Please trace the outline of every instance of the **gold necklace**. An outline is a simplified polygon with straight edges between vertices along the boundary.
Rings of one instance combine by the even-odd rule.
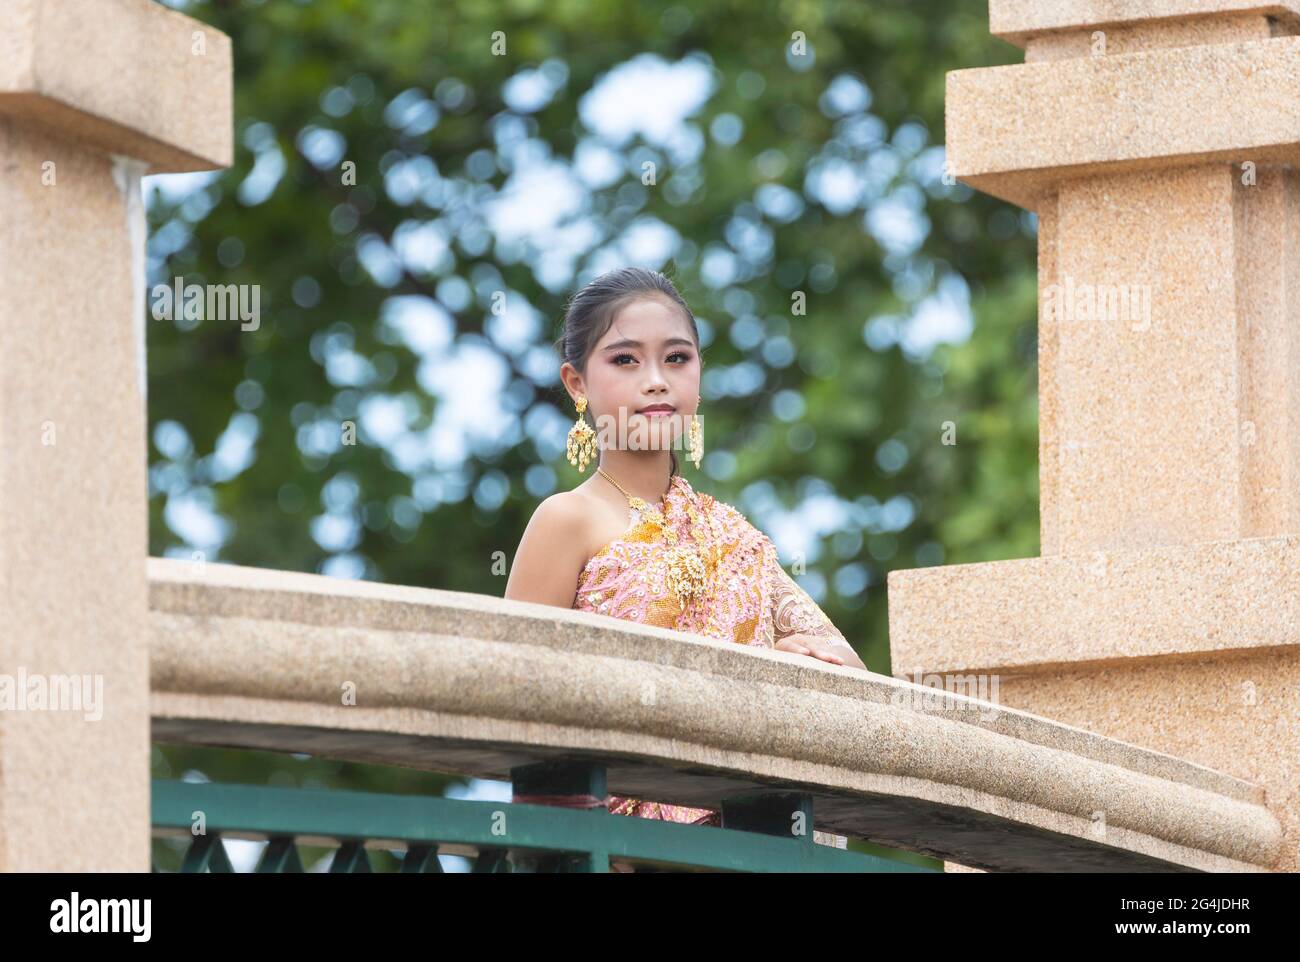
[[[699,544],[699,549],[679,543],[678,535],[659,508],[650,506],[645,500],[629,493],[600,466],[596,470],[623,494],[632,508],[637,510],[648,520],[660,527],[669,546],[664,559],[668,581],[681,609],[685,610],[688,604],[702,599],[707,585],[707,570],[701,551],[708,548],[708,538],[700,532],[700,518],[693,504],[688,504],[692,535]],[[713,551],[715,563],[719,550],[715,542]],[[666,503],[667,493],[661,503]],[[711,529],[711,521],[706,521]]]
[[[631,494],[625,489],[601,467],[598,466],[597,472],[604,477],[620,491],[625,497],[633,508],[643,512],[648,511],[657,512],[657,509],[652,509],[645,500]],[[666,499],[667,495],[666,493],[663,498]],[[670,480],[670,491],[671,489],[671,478]]]

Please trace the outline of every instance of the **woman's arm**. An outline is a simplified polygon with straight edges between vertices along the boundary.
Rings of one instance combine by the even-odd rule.
[[[505,592],[505,598],[570,608],[575,600],[579,574],[586,561],[586,544],[587,516],[582,506],[566,492],[550,496],[538,506],[527,526],[512,562]]]
[[[865,666],[851,645],[815,602],[779,564],[773,561],[771,565],[774,648],[808,655],[837,664],[845,664],[865,670]]]

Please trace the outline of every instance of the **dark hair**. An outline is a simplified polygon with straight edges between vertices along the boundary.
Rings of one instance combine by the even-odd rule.
[[[584,374],[588,359],[595,346],[610,328],[618,311],[632,301],[647,297],[658,297],[681,309],[689,323],[692,338],[699,348],[699,335],[695,317],[671,280],[662,272],[636,267],[627,267],[606,272],[591,280],[571,297],[566,307],[562,332],[554,345],[562,361],[570,363],[575,369]],[[679,473],[675,454],[670,450],[673,475]]]

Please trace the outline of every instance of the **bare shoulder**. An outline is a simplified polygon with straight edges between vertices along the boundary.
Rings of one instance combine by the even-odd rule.
[[[572,602],[580,569],[586,558],[589,520],[582,501],[574,497],[572,492],[562,492],[550,496],[539,504],[527,524],[511,567],[505,597],[569,607]]]
[[[573,489],[553,495],[546,500],[559,502],[553,510],[561,517],[568,519],[568,529],[574,539],[581,545],[584,563],[599,547],[625,532],[628,523],[627,510],[620,500],[619,506],[611,505],[610,501],[590,492],[583,485]]]
[[[589,517],[588,498],[576,490],[559,492],[549,496],[538,505],[529,524],[530,529],[536,527],[541,534],[570,540],[583,534]]]
[[[627,525],[626,515],[613,508],[607,501],[581,487],[555,493],[544,500],[535,511],[535,522],[530,522],[530,528],[535,523],[552,543],[564,545],[566,551],[580,556],[584,563],[599,547],[623,532]]]

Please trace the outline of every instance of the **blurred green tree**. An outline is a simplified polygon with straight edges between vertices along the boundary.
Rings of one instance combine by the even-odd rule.
[[[887,569],[1033,555],[1037,553],[1034,218],[950,181],[942,157],[945,71],[1021,60],[1020,51],[989,36],[985,5],[948,0],[620,3],[603,0],[221,2],[170,3],[232,35],[235,54],[236,165],[218,176],[168,180],[150,203],[150,283],[260,284],[263,319],[255,331],[226,320],[148,322],[151,551],[500,595],[506,581],[493,559],[509,559],[537,502],[580,479],[563,458],[564,433],[574,418],[551,349],[566,297],[594,272],[632,262],[669,271],[705,328],[707,456],[697,487],[735,505],[776,540],[786,565],[806,561],[805,584],[874,670],[889,671],[884,583]]]

